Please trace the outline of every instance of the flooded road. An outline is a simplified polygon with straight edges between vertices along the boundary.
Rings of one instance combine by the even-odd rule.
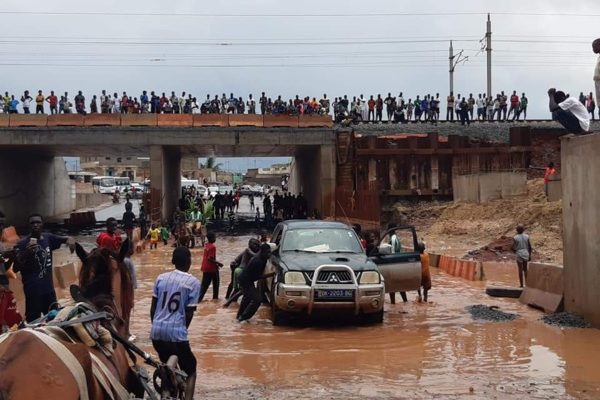
[[[424,398],[521,399],[525,398],[556,399],[575,398],[600,399],[600,331],[595,329],[563,329],[548,326],[539,320],[542,314],[511,299],[493,299],[484,294],[485,283],[469,282],[433,271],[433,287],[428,305],[416,302],[416,293],[409,293],[409,303],[385,304],[385,319],[383,325],[361,326],[347,325],[339,327],[318,325],[273,327],[271,323],[269,310],[263,306],[249,324],[239,324],[235,319],[237,305],[223,310],[222,304],[229,277],[227,266],[222,272],[220,301],[205,300],[201,303],[190,328],[190,342],[198,361],[197,396],[210,399],[291,398]],[[132,321],[132,332],[138,336],[137,344],[151,352],[149,312],[152,286],[158,274],[171,269],[170,260],[172,247],[160,247],[135,256],[139,284]],[[520,314],[513,322],[494,323],[473,321],[464,307],[475,304],[497,305],[504,311]],[[227,265],[245,245],[249,237],[218,237],[218,259]],[[516,278],[507,266],[498,266],[496,271],[488,271],[489,280],[507,283]],[[191,273],[200,278],[201,249],[194,249]]]

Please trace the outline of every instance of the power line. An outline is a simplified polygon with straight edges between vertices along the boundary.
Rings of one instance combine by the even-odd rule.
[[[29,44],[78,45],[96,44],[103,45],[131,45],[156,46],[179,45],[202,46],[288,46],[311,45],[353,45],[392,44],[432,43],[445,43],[448,39],[415,39],[407,40],[403,39],[395,40],[352,41],[324,41],[282,42],[241,42],[237,43],[233,42],[169,42],[162,41],[158,42],[126,41],[117,41],[95,40],[88,41],[80,40],[57,41],[53,40],[12,40],[0,39],[0,43],[19,44]],[[458,42],[479,42],[475,39],[470,40],[455,40]]]
[[[572,17],[599,17],[600,14],[596,13],[585,14],[581,13],[539,12],[404,12],[376,13],[363,13],[359,14],[353,13],[301,13],[287,14],[263,13],[259,14],[223,13],[162,13],[140,12],[108,12],[104,11],[96,12],[64,11],[0,11],[0,14],[9,15],[31,15],[54,16],[118,16],[131,17],[135,16],[140,17],[184,17],[189,18],[193,17],[228,18],[277,18],[281,17],[290,18],[360,18],[383,17],[403,17],[426,16],[480,16],[490,14],[493,16],[549,16]]]

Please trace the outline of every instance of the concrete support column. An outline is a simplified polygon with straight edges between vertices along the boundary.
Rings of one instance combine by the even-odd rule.
[[[393,190],[397,189],[398,187],[397,164],[397,163],[396,159],[392,158],[389,161],[389,177],[390,189]]]
[[[63,158],[36,154],[30,151],[11,151],[0,153],[0,209],[6,216],[8,225],[22,226],[27,224],[27,217],[32,213],[39,213],[45,218],[67,214],[71,212],[75,206],[72,187],[74,183],[69,179]]]
[[[368,164],[368,179],[369,189],[371,189],[373,185],[377,184],[377,161],[374,159],[369,159]]]
[[[419,171],[417,163],[415,159],[411,157],[410,162],[410,189],[415,189],[419,188]]]
[[[335,216],[336,163],[335,154],[335,149],[333,145],[324,145],[318,147],[307,149],[300,151],[295,155],[294,166],[291,177],[293,185],[289,189],[299,192],[302,192],[308,203],[308,210],[310,215],[315,208],[319,211],[322,218]]]
[[[152,221],[165,220],[169,220],[178,204],[181,193],[181,154],[179,148],[175,147],[159,146],[151,146],[150,151],[150,177],[151,183],[150,187],[151,207],[150,214]]]
[[[431,189],[434,191],[439,190],[439,163],[438,156],[435,155],[431,157]]]
[[[336,162],[335,147],[332,145],[324,145],[320,147],[319,157],[320,167],[320,189],[321,211],[323,218],[335,216],[335,200],[336,178]]]

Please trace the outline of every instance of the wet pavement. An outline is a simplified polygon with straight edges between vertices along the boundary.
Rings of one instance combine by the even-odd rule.
[[[448,399],[600,399],[600,329],[563,329],[545,324],[540,320],[542,313],[520,304],[517,300],[492,298],[485,295],[485,286],[490,283],[515,284],[516,274],[510,265],[493,264],[487,268],[488,282],[470,282],[432,270],[433,286],[428,304],[416,302],[416,293],[409,293],[409,303],[385,304],[385,319],[382,325],[321,324],[275,327],[271,324],[269,309],[263,306],[249,324],[239,324],[235,319],[237,307],[234,303],[229,309],[222,309],[223,298],[229,279],[229,270],[226,266],[221,273],[221,297],[219,301],[203,300],[190,327],[190,343],[198,361],[197,394],[199,398],[218,399],[273,399],[306,398],[335,399],[341,398]],[[157,248],[135,256],[139,284],[132,321],[132,332],[138,336],[137,344],[151,352],[149,310],[153,283],[158,274],[171,269],[170,261],[172,246]],[[476,304],[496,306],[502,311],[519,315],[514,321],[500,322],[474,321],[465,307]],[[243,249],[250,236],[218,237],[218,259],[226,265]],[[202,249],[193,249],[192,273],[199,278]]]

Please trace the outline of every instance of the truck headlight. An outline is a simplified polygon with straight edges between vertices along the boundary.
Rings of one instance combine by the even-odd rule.
[[[366,272],[362,272],[360,279],[360,284],[379,284],[380,282],[380,274],[376,271],[364,271]]]
[[[306,281],[302,272],[296,272],[293,271],[285,273],[284,278],[284,283],[290,285],[305,285]]]

